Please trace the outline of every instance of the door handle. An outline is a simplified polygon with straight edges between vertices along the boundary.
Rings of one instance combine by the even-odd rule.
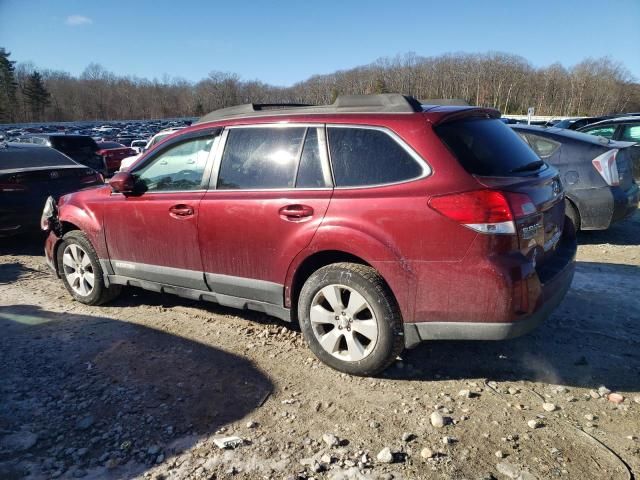
[[[191,206],[183,204],[179,204],[173,206],[169,208],[170,215],[175,218],[181,218],[188,217],[194,215],[194,210]]]
[[[279,211],[281,217],[287,220],[299,220],[307,217],[311,217],[314,211],[312,207],[306,205],[296,204],[283,206]]]

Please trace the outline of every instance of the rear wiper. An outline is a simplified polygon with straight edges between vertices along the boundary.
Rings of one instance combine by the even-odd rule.
[[[538,169],[544,165],[544,162],[540,160],[536,160],[536,161],[531,162],[521,166],[515,168],[510,170],[509,173],[516,173],[520,172],[537,170]]]

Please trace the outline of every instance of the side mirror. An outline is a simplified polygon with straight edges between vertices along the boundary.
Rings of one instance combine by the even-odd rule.
[[[124,172],[118,172],[109,180],[109,184],[114,192],[119,193],[129,193],[133,192],[135,184],[135,180],[132,174],[126,171]]]

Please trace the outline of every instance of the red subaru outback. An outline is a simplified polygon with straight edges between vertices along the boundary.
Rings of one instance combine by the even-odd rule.
[[[67,195],[45,206],[42,228],[51,230],[46,243],[46,258],[75,300],[94,306],[112,299],[127,285],[235,307],[261,311],[282,319],[298,321],[310,349],[327,365],[350,374],[371,375],[387,367],[404,348],[435,339],[503,339],[523,334],[544,320],[563,298],[572,280],[576,247],[575,233],[565,221],[563,191],[556,169],[546,164],[507,126],[497,119],[499,112],[483,108],[422,105],[411,97],[394,95],[342,96],[329,106],[246,105],[214,111],[189,128],[175,133],[147,152],[128,171],[116,174],[108,185]]]

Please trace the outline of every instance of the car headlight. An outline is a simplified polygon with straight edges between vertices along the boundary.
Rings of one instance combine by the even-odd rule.
[[[46,201],[43,210],[41,217],[40,224],[42,231],[49,231],[51,228],[51,220],[55,217],[56,213],[56,203],[53,197],[49,196]]]

